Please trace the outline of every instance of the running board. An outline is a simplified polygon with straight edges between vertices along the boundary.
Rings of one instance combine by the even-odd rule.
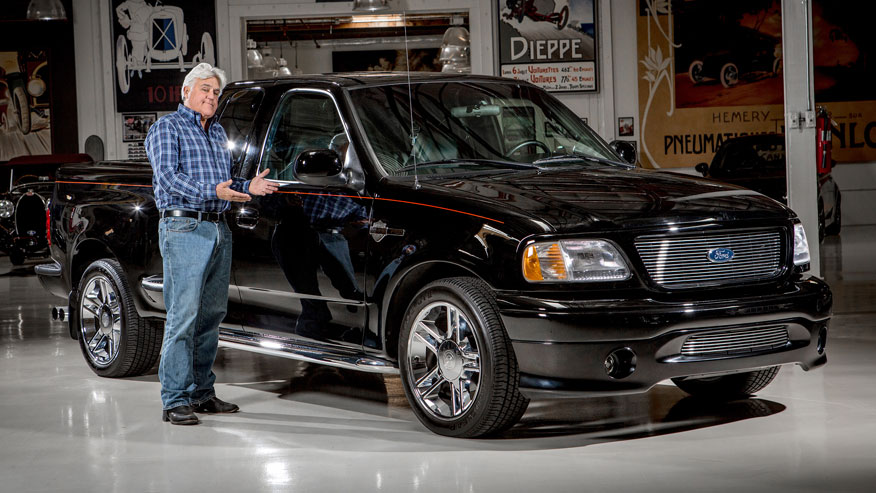
[[[230,330],[220,329],[219,338],[219,345],[225,347],[263,354],[330,366],[366,372],[388,374],[398,374],[399,371],[392,362],[378,358],[357,354],[348,354],[336,352],[326,349],[294,343],[290,341],[274,338],[260,337],[255,334],[241,334]]]

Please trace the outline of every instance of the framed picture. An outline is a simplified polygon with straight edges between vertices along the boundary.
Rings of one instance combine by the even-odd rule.
[[[123,142],[140,142],[144,141],[151,125],[155,123],[157,117],[157,113],[126,113],[122,115],[123,129]]]
[[[497,24],[498,71],[504,77],[527,81],[551,92],[597,92],[597,0],[569,0],[562,2],[493,0],[497,3],[494,9]]]
[[[112,62],[117,112],[175,111],[181,101],[180,87],[187,72],[199,63],[204,62],[214,65],[217,59],[216,14],[215,2],[199,0],[170,0],[149,2],[124,0],[110,0],[110,7],[113,45],[114,49]]]
[[[633,117],[618,117],[618,136],[634,136],[634,121]]]

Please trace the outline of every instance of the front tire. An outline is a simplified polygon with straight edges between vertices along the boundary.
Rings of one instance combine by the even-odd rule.
[[[682,390],[693,396],[713,400],[721,400],[726,401],[749,397],[769,385],[775,378],[780,368],[778,365],[760,370],[714,377],[694,378],[672,378],[673,383]]]
[[[31,117],[29,103],[23,87],[15,87],[12,91],[11,98],[13,103],[13,107],[17,116],[17,124],[22,134],[28,134],[31,130]]]
[[[733,62],[724,64],[720,72],[720,79],[722,84],[725,88],[729,88],[738,84],[739,80],[739,74],[738,67]]]
[[[403,385],[408,400],[417,418],[433,432],[446,436],[471,438],[498,432],[513,426],[525,412],[529,400],[519,392],[519,372],[513,349],[500,319],[496,302],[488,286],[475,278],[459,277],[439,280],[428,284],[414,297],[403,319],[399,342],[399,355]]]
[[[136,312],[127,278],[119,263],[111,258],[94,261],[86,270],[78,287],[79,298],[76,305],[80,347],[87,363],[96,374],[103,377],[125,377],[141,375],[151,369],[159,358],[162,341],[161,324],[141,318]]]

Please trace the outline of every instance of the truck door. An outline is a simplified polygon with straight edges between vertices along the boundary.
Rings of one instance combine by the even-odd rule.
[[[247,88],[226,94],[217,113],[220,123],[224,129],[228,138],[228,145],[231,152],[233,174],[240,168],[248,156],[252,157],[257,146],[252,139],[252,131],[254,123],[264,97],[264,91],[259,88]],[[248,310],[242,303],[232,267],[231,282],[229,288],[228,311],[222,327],[239,330],[242,323],[242,315]],[[229,226],[233,227],[229,221]]]
[[[281,98],[269,127],[258,171],[270,169],[269,178],[278,182],[281,188],[275,193],[232,206],[229,222],[234,238],[234,274],[247,310],[243,322],[245,331],[296,339],[309,343],[324,343],[357,349],[361,347],[366,311],[363,286],[370,200],[342,187],[310,184],[297,180],[292,171],[295,160],[304,150],[331,149],[337,152],[342,161],[347,158],[349,135],[332,96],[329,92],[306,89],[292,89]]]

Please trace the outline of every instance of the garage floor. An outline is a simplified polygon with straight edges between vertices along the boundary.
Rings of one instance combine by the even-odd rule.
[[[0,261],[0,491],[335,491],[522,491],[771,491],[874,491],[876,483],[876,331],[876,227],[846,227],[841,238],[829,237],[823,246],[824,272],[833,287],[836,301],[826,368],[807,373],[796,367],[785,367],[773,384],[751,400],[714,407],[695,402],[672,385],[659,385],[646,394],[626,397],[533,402],[520,424],[500,438],[485,440],[448,439],[429,433],[417,422],[406,403],[398,378],[354,373],[221,348],[216,366],[219,397],[240,404],[241,414],[202,417],[202,426],[182,427],[161,423],[158,375],[120,380],[98,378],[85,365],[77,342],[67,337],[65,324],[50,321],[49,308],[60,301],[45,293],[32,273],[34,263],[13,269],[5,256]]]

